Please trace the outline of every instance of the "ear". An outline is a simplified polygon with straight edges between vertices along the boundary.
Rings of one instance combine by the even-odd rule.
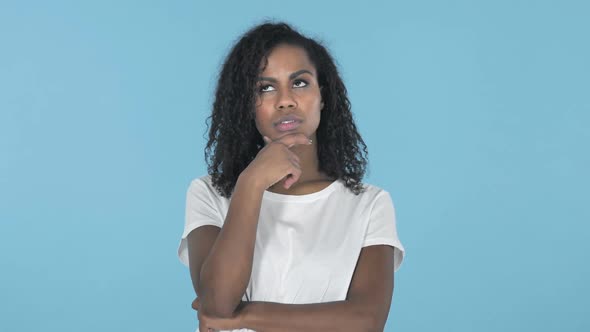
[[[323,100],[321,102],[320,109],[321,111],[324,107],[324,103]],[[320,86],[320,96],[323,88],[323,87],[324,86]]]

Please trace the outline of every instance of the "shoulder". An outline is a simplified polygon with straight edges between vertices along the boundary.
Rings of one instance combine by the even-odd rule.
[[[386,193],[388,192],[383,188],[374,184],[363,182],[363,186],[366,188],[366,192],[370,195],[375,196]]]
[[[213,188],[212,186],[212,182],[211,175],[207,174],[205,174],[192,179],[190,183],[190,186],[196,186]]]
[[[341,195],[350,197],[356,200],[363,201],[374,202],[378,197],[385,196],[389,195],[389,192],[383,188],[377,185],[365,182],[362,181],[363,191],[357,195],[351,191],[352,190],[345,186],[345,182],[342,180],[338,180],[341,184],[341,189],[340,191]]]
[[[335,198],[340,202],[339,206],[350,206],[356,209],[365,210],[365,212],[370,212],[374,206],[380,202],[391,200],[389,192],[383,188],[377,185],[365,182],[362,183],[363,189],[358,195],[346,186],[344,180],[337,180],[341,182]]]
[[[189,190],[204,191],[209,191],[213,188],[211,180],[211,176],[207,174],[208,175],[202,175],[192,179],[190,182],[189,186]]]
[[[200,196],[207,196],[213,200],[222,200],[226,199],[222,196],[220,194],[213,185],[212,178],[210,174],[205,174],[192,179],[190,182],[188,190],[191,193]]]
[[[380,211],[384,209],[389,210],[394,210],[394,204],[390,192],[385,189],[375,185],[370,185],[371,200],[370,209],[372,214]]]

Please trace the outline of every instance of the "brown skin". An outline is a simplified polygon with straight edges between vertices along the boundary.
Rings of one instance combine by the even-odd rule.
[[[221,318],[213,317],[202,312],[199,298],[193,301],[192,308],[198,311],[198,315],[200,332],[208,332],[207,328],[226,330],[246,328],[260,332],[273,331],[289,332],[310,331],[368,331],[372,332],[383,331],[390,308],[394,285],[393,259],[394,253],[392,247],[384,245],[376,245],[363,248],[360,255],[347,296],[346,300],[321,303],[303,304],[290,304],[256,301],[240,303],[232,316]]]
[[[202,311],[215,317],[229,317],[239,304],[250,279],[257,227],[262,199],[265,189],[289,175],[288,181],[297,181],[301,173],[297,156],[290,151],[290,147],[303,144],[310,145],[309,139],[301,133],[292,133],[266,145],[260,150],[256,157],[240,175],[235,186],[222,229],[212,226],[201,226],[187,235],[189,255],[189,265],[194,288],[197,294],[202,297]]]
[[[267,190],[277,193],[299,195],[316,192],[331,184],[333,180],[318,170],[316,133],[323,105],[314,67],[310,62],[304,50],[295,46],[281,45],[275,48],[268,58],[268,64],[261,76],[274,78],[274,81],[261,80],[259,88],[265,90],[257,96],[256,125],[266,144],[240,176],[237,182],[223,227],[202,226],[188,234],[189,264],[194,288],[199,297],[193,303],[193,307],[198,313],[200,331],[205,332],[210,328],[219,329],[249,328],[258,331],[382,331],[390,308],[394,280],[392,247],[383,245],[365,247],[361,251],[346,299],[342,301],[308,304],[289,304],[265,302],[241,302],[250,277],[257,225],[263,193]],[[287,114],[294,114],[302,119],[301,125],[293,131],[279,132],[274,125],[280,117]],[[289,79],[290,74],[303,69],[310,71]]]
[[[288,176],[277,183],[272,183],[268,190],[277,193],[293,195],[300,195],[318,191],[329,185],[334,180],[319,171],[319,163],[317,155],[317,147],[316,132],[320,122],[321,110],[323,106],[321,95],[321,88],[318,83],[316,69],[309,59],[304,49],[289,45],[278,45],[269,55],[266,67],[260,76],[257,88],[255,121],[258,131],[272,141],[293,133],[301,133],[313,140],[311,145],[297,145],[290,149],[298,157],[302,173],[297,182],[292,186]],[[290,114],[300,117],[302,121],[298,128],[286,132],[280,132],[275,125],[280,117]],[[309,71],[301,73],[294,77],[289,76],[303,70]]]

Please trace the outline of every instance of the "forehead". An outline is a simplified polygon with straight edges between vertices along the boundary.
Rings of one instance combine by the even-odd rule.
[[[288,45],[279,45],[272,50],[265,61],[263,60],[261,64],[261,68],[266,64],[262,73],[267,74],[274,73],[278,75],[284,72],[287,74],[302,69],[307,69],[311,71],[315,74],[316,70],[307,53],[304,49],[298,46]]]

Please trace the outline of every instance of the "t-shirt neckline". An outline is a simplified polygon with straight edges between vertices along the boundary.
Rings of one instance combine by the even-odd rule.
[[[336,178],[331,184],[319,191],[313,193],[300,195],[293,195],[281,194],[272,192],[265,190],[263,194],[263,199],[268,199],[276,201],[289,202],[304,202],[313,201],[328,195],[337,189],[341,184],[341,180]]]

